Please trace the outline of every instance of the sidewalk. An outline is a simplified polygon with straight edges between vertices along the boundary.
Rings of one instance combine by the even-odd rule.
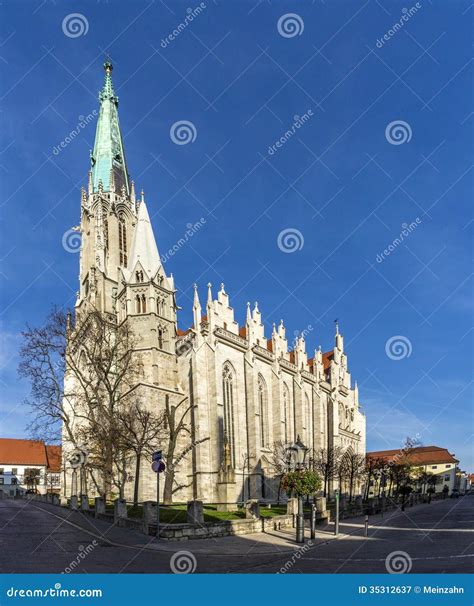
[[[102,520],[98,520],[89,515],[44,503],[33,502],[26,503],[21,501],[20,506],[34,507],[42,510],[81,530],[88,535],[102,543],[132,549],[171,552],[182,550],[191,550],[196,554],[239,556],[247,555],[251,551],[253,555],[284,554],[292,554],[304,545],[295,543],[295,529],[290,529],[254,534],[182,541],[163,541],[157,542],[155,538],[146,536],[135,530],[122,528]],[[341,539],[357,541],[366,539],[364,531],[365,515],[340,521],[338,538],[334,534],[334,522],[316,528],[316,539],[310,539],[309,527],[305,531],[306,544],[312,549]],[[369,517],[369,537],[372,532],[380,528],[387,527],[387,523],[400,519],[407,519],[410,511],[436,507],[436,502],[429,504],[420,504],[404,512],[396,509]]]

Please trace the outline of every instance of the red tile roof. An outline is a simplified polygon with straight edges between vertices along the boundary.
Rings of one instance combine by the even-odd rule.
[[[52,472],[60,472],[61,468],[61,464],[62,456],[61,446],[53,445],[45,445],[48,464],[48,469]]]
[[[19,439],[0,438],[0,464],[15,465],[37,465],[46,467],[49,471],[59,472],[61,467],[61,446],[51,445],[45,445],[43,441]]]
[[[422,465],[434,463],[457,463],[459,462],[447,449],[435,446],[428,446],[424,447],[416,447],[405,452],[403,449],[397,449],[381,451],[368,452],[366,457],[374,459],[381,458],[389,462],[399,459],[407,458],[410,463],[416,465]]]
[[[47,457],[44,442],[31,440],[0,438],[0,464],[38,465],[42,465],[47,466]]]

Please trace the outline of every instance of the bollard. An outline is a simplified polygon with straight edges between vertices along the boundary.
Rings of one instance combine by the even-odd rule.
[[[316,505],[313,503],[311,511],[311,524],[310,533],[311,539],[315,539],[316,529]]]
[[[369,517],[367,514],[365,517],[365,536],[368,537],[368,529],[369,521],[368,523]]]
[[[335,536],[338,536],[339,532],[339,490],[336,489],[335,492],[336,503],[335,522]]]

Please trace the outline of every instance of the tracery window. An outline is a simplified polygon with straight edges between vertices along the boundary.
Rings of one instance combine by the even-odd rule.
[[[225,363],[223,369],[222,377],[223,387],[224,422],[224,434],[229,447],[231,461],[231,465],[235,468],[235,454],[234,423],[234,373],[230,363]]]
[[[266,385],[262,375],[258,375],[258,411],[260,430],[260,444],[261,448],[265,448],[268,444],[268,398]]]

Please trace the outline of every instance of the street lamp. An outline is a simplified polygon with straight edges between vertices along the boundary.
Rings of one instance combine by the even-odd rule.
[[[305,461],[308,449],[301,441],[298,434],[296,442],[289,447],[289,455],[291,468],[296,471],[302,471],[305,466]],[[296,543],[304,543],[304,523],[303,502],[302,495],[297,495],[298,501],[298,511],[296,521]]]

